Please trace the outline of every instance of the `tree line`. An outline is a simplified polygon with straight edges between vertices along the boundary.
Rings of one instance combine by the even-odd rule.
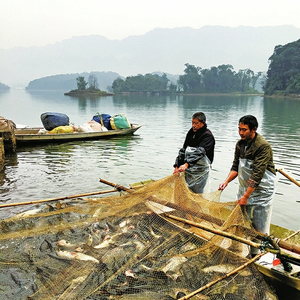
[[[79,76],[76,78],[77,84],[77,89],[83,91],[81,90],[86,90],[88,86],[89,91],[90,90],[98,90],[99,88],[98,81],[97,77],[93,74],[90,74],[88,78],[88,82],[86,81],[84,76]]]
[[[300,94],[300,39],[296,41],[289,43],[285,45],[279,45],[275,47],[272,55],[269,59],[269,67],[267,73],[267,78],[265,82],[264,89],[265,95],[272,95],[276,94],[283,95]]]
[[[130,76],[125,79],[119,78],[113,81],[112,86],[112,91],[115,93],[129,93],[133,92],[142,93],[151,93],[149,94],[161,93],[176,92],[176,87],[172,83],[170,84],[166,74],[165,73],[161,76],[157,74],[149,74],[143,75],[139,74],[135,76]]]
[[[276,94],[283,95],[300,94],[300,40],[284,45],[276,46],[272,55],[269,59],[269,65],[267,75],[260,72],[255,73],[250,69],[241,69],[237,72],[235,72],[232,65],[228,64],[223,64],[216,67],[214,66],[209,69],[204,69],[188,63],[185,64],[184,74],[180,75],[175,85],[168,79],[166,74],[161,75],[153,74],[130,76],[124,79],[119,77],[112,82],[111,91],[115,93],[132,93],[132,92],[153,94],[158,93],[162,94],[177,93],[233,93],[237,92],[242,93],[255,93],[256,84],[260,81],[265,95],[271,95]],[[79,90],[84,90],[88,85],[90,89],[98,88],[97,77],[90,75],[87,83],[82,75],[77,78],[77,85]]]
[[[177,84],[171,83],[166,74],[161,75],[153,74],[140,75],[134,76],[130,76],[125,79],[119,78],[115,79],[112,84],[112,91],[115,93],[137,92],[142,93],[174,93],[178,92],[189,93],[226,93],[239,92],[244,93],[255,92],[255,86],[262,72],[255,73],[249,69],[240,70],[236,73],[231,65],[222,65],[208,69],[203,69],[187,63],[185,65],[184,74],[179,76]]]
[[[262,72],[255,73],[250,69],[243,69],[235,72],[232,65],[226,64],[220,65],[217,67],[214,66],[209,69],[203,69],[189,64],[185,64],[184,75],[180,75],[178,82],[179,89],[186,93],[228,93],[237,92],[244,93],[255,92],[255,88],[257,81],[262,74]]]

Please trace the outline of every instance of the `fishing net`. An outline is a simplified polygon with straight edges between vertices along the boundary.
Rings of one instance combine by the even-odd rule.
[[[55,205],[45,204],[1,221],[0,226],[0,299],[88,299],[92,300],[127,299],[203,299],[238,300],[259,299],[278,299],[252,263],[236,272],[236,268],[247,265],[249,251],[248,246],[232,239],[220,236],[198,227],[184,223],[180,219],[206,226],[214,230],[222,230],[239,237],[251,240],[255,238],[257,233],[251,227],[240,208],[235,202],[220,203],[220,191],[204,194],[196,194],[189,191],[182,176],[173,175],[137,188],[112,196],[85,199],[81,198],[59,202]],[[178,220],[170,219],[176,216]]]

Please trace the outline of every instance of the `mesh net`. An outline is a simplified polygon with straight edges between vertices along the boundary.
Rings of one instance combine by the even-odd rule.
[[[55,205],[43,205],[1,221],[0,250],[0,299],[127,299],[219,299],[223,300],[270,299],[278,298],[264,281],[262,276],[252,264],[236,272],[236,268],[247,264],[248,246],[237,241],[217,235],[191,225],[170,219],[169,214],[214,229],[220,229],[240,237],[250,239],[255,238],[256,233],[245,218],[239,206],[234,202],[220,203],[220,191],[206,194],[195,194],[189,191],[182,176],[173,175],[116,196],[62,201]],[[213,281],[219,281],[210,286]],[[194,292],[201,288],[201,292]],[[225,275],[232,272],[231,276]]]

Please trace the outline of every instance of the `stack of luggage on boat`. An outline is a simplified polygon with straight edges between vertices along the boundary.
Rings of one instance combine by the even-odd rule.
[[[86,122],[82,125],[76,126],[70,122],[69,116],[63,113],[47,112],[42,114],[41,115],[41,120],[43,124],[44,128],[39,131],[39,133],[56,134],[68,133],[81,132],[101,132],[111,130],[116,130],[127,129],[131,128],[131,126],[126,115],[121,113],[116,115],[112,116],[108,114],[102,114],[98,113],[93,116],[91,120]]]

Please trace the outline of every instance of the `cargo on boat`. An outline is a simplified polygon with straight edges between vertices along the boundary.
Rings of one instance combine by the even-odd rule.
[[[119,114],[112,116],[108,114],[101,114],[97,113],[91,120],[81,125],[76,126],[70,122],[69,118],[66,114],[51,112],[42,113],[40,117],[44,127],[39,127],[29,128],[23,125],[16,126],[14,133],[17,145],[32,144],[30,145],[45,143],[59,143],[83,140],[89,140],[106,139],[118,136],[132,135],[143,125],[130,123],[125,114]]]
[[[127,129],[122,129],[102,131],[94,132],[95,131],[85,132],[78,132],[74,131],[72,132],[51,134],[47,133],[41,133],[42,128],[29,128],[17,129],[14,131],[16,139],[17,145],[47,143],[52,142],[50,143],[58,142],[58,143],[75,141],[82,140],[93,140],[109,138],[120,136],[132,135],[143,125],[135,124],[131,124],[131,127]]]

